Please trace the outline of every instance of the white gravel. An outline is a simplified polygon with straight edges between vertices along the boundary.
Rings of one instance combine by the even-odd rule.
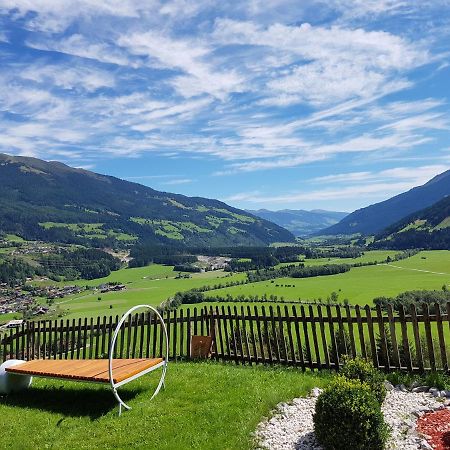
[[[316,400],[320,390],[315,387],[309,397],[295,399],[289,404],[283,403],[279,404],[272,417],[260,423],[255,434],[258,449],[282,450],[280,449],[317,450],[323,449],[315,440],[313,425],[313,416]],[[428,393],[418,393],[406,392],[396,389],[388,392],[382,407],[386,422],[391,426],[392,432],[387,445],[387,449],[409,450],[430,448],[422,437],[416,433],[415,424],[418,417],[425,412],[442,408],[444,404]]]

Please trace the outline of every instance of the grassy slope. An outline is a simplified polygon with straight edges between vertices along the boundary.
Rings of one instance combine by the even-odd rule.
[[[115,400],[107,388],[78,383],[35,379],[31,391],[0,399],[0,415],[2,419],[2,447],[14,449],[42,448],[63,449],[102,448],[193,449],[247,449],[252,447],[251,434],[260,420],[269,413],[276,404],[306,394],[313,386],[323,386],[328,379],[293,369],[258,368],[202,363],[179,363],[170,365],[167,377],[167,389],[150,402],[150,396],[157,377],[154,373],[125,386],[122,390],[132,409],[118,418]]]

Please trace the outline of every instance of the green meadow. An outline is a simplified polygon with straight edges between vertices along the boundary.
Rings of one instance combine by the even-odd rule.
[[[122,291],[103,293],[99,291],[85,291],[73,296],[69,296],[55,303],[68,312],[67,318],[90,317],[96,317],[102,315],[120,315],[134,305],[145,303],[152,305],[158,305],[169,297],[180,291],[184,291],[207,285],[211,286],[228,281],[244,279],[246,274],[234,274],[230,276],[226,272],[220,271],[190,274],[191,278],[176,278],[178,272],[174,272],[172,266],[155,265],[141,268],[123,269],[111,273],[109,277],[87,281],[79,280],[70,284],[93,286],[108,282],[119,282],[125,284],[126,289]]]
[[[333,292],[338,293],[338,300],[348,299],[350,304],[356,304],[363,305],[372,303],[373,298],[381,296],[394,296],[404,291],[426,289],[432,290],[441,289],[443,285],[450,286],[450,251],[424,251],[408,259],[382,265],[358,267],[353,268],[348,272],[336,275],[307,278],[281,278],[210,291],[204,294],[208,296],[223,296],[230,295],[235,298],[241,295],[248,296],[275,295],[279,298],[283,296],[286,300],[293,299],[311,300],[320,298],[324,300]]]
[[[418,289],[441,289],[444,284],[450,287],[450,251],[424,251],[407,259],[386,264],[353,268],[347,273],[303,279],[283,278],[213,290],[204,293],[206,297],[230,295],[235,298],[241,295],[250,296],[276,295],[287,300],[312,300],[320,298],[325,301],[334,291],[338,294],[338,301],[348,299],[351,304],[371,304],[373,299],[380,296],[394,296],[404,291]],[[66,318],[90,317],[120,315],[132,306],[143,303],[158,305],[177,292],[205,286],[212,286],[246,278],[245,273],[230,273],[218,271],[190,274],[190,278],[177,278],[172,266],[154,264],[146,267],[136,268],[124,268],[111,273],[108,277],[92,280],[80,280],[56,283],[51,281],[38,282],[38,284],[78,285],[92,288],[103,283],[116,282],[124,284],[127,288],[122,291],[103,293],[91,289],[54,302],[66,312]],[[307,260],[306,264],[318,264],[382,260],[399,252],[371,251],[357,259]],[[2,315],[0,321],[6,321],[18,315]]]
[[[283,278],[213,290],[205,292],[205,296],[227,296],[274,295],[289,300],[311,300],[319,298],[325,300],[333,292],[338,293],[338,300],[343,301],[346,297],[351,304],[371,304],[374,297],[393,296],[403,291],[417,289],[441,289],[443,285],[450,285],[450,251],[426,251],[404,260],[394,262],[388,265],[368,266],[353,268],[349,272],[336,275],[301,279]],[[230,275],[224,271],[219,271],[191,274],[191,278],[175,279],[177,273],[173,271],[173,267],[154,264],[146,267],[120,270],[112,273],[107,277],[90,281],[80,280],[58,284],[73,284],[93,286],[108,282],[119,282],[127,285],[124,291],[101,293],[97,291],[86,291],[76,295],[67,297],[56,303],[67,312],[67,318],[90,317],[121,314],[133,305],[144,303],[157,305],[177,292],[205,286],[211,286],[229,281],[245,279],[245,274],[241,273]],[[397,252],[367,252],[363,257],[366,261],[381,260]]]
[[[327,258],[309,259],[305,259],[305,265],[315,265],[334,264],[343,263],[352,264],[359,263],[376,262],[380,262],[385,261],[388,257],[392,257],[401,252],[390,250],[374,250],[366,252],[361,256],[356,258]]]

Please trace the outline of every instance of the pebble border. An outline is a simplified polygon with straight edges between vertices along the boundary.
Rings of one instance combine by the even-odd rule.
[[[393,386],[390,382],[385,382],[388,393],[382,407],[386,423],[391,426],[391,435],[385,449],[392,450],[433,450],[423,435],[417,432],[416,427],[417,418],[428,412],[450,407],[450,391],[443,391],[425,386],[413,385],[411,391],[403,385]],[[256,448],[262,450],[324,450],[315,439],[313,424],[313,416],[317,397],[323,391],[318,388],[313,388],[309,396],[294,399],[289,403],[280,403],[272,413],[272,417],[261,422],[258,426],[254,434]]]

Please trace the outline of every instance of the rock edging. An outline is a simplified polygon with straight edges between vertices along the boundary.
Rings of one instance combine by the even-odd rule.
[[[387,395],[382,407],[385,420],[391,428],[392,432],[386,448],[390,450],[411,450],[421,449],[428,450],[432,448],[428,443],[425,436],[417,432],[416,427],[417,418],[428,412],[444,408],[450,405],[450,391],[440,391],[439,389],[416,385],[410,390],[403,385],[394,386],[386,381]],[[272,417],[261,422],[254,433],[257,449],[283,450],[323,450],[316,440],[314,433],[313,417],[316,401],[322,390],[314,387],[309,396],[294,399],[289,403],[280,403],[272,413]]]

